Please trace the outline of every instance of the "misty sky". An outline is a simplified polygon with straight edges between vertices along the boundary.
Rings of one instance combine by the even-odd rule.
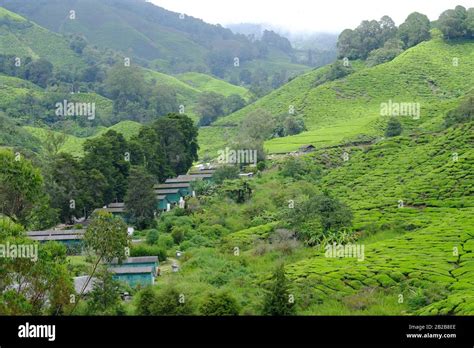
[[[339,32],[346,28],[354,28],[364,19],[378,19],[387,14],[399,25],[412,12],[417,11],[425,14],[432,20],[437,19],[440,13],[449,8],[453,8],[459,4],[467,8],[474,6],[473,0],[147,0],[169,10],[193,16],[214,24],[247,23],[268,23],[293,32],[305,31],[314,32]]]

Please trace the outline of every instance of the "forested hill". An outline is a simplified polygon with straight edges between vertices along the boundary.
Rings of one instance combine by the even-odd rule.
[[[1,0],[0,5],[12,11],[20,14],[42,26],[58,33],[76,35],[84,39],[92,45],[114,49],[137,60],[139,64],[168,73],[180,73],[191,71],[209,73],[236,83],[244,82],[239,74],[241,69],[235,69],[236,57],[240,66],[256,74],[258,69],[270,75],[284,70],[288,77],[305,70],[304,61],[296,63],[295,51],[288,40],[271,31],[259,41],[252,41],[244,35],[235,34],[219,25],[212,25],[190,16],[169,11],[142,0],[41,0],[37,1],[15,0]]]
[[[297,150],[302,145],[311,144],[318,147],[333,146],[355,141],[368,141],[383,136],[385,125],[389,118],[381,114],[382,106],[390,102],[419,105],[419,118],[407,117],[399,118],[406,132],[415,131],[438,131],[447,112],[458,104],[473,88],[474,74],[474,9],[465,9],[459,6],[454,10],[445,10],[436,23],[431,23],[425,15],[415,13],[408,16],[406,21],[397,28],[387,15],[379,21],[364,21],[356,28],[343,31],[338,40],[339,61],[315,70],[298,77],[252,104],[215,122],[212,127],[201,130],[201,148],[203,152],[213,153],[230,139],[239,142],[244,129],[262,129],[262,122],[255,117],[264,114],[266,118],[263,128],[270,128],[262,131],[266,150],[275,153],[284,153]],[[293,127],[286,132],[279,132],[286,122],[294,125],[304,121],[304,126]]]

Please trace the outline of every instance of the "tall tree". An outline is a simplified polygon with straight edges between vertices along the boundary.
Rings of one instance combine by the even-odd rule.
[[[412,12],[407,18],[404,23],[400,25],[399,30],[399,35],[400,39],[404,42],[406,48],[409,48],[418,44],[419,43],[430,39],[430,31],[431,27],[430,22],[427,16],[423,14],[416,12]]]
[[[466,20],[467,18],[467,12],[465,8],[461,6],[456,6],[454,10],[451,9],[443,12],[440,16],[438,21],[438,25],[445,38],[449,40],[459,38],[465,37],[467,34]]]
[[[144,78],[140,70],[134,67],[116,66],[110,70],[104,83],[107,96],[113,100],[113,110],[119,119],[133,119],[139,121],[143,121],[143,114],[146,114],[147,90]]]
[[[91,273],[79,294],[71,311],[72,314],[82,297],[84,292],[102,261],[109,262],[115,259],[120,263],[127,257],[127,249],[129,246],[129,239],[127,231],[127,226],[122,218],[114,216],[108,212],[98,211],[94,215],[92,220],[84,236],[84,243],[87,249],[94,253],[96,257],[96,261],[93,266]]]
[[[162,182],[166,179],[173,176],[174,172],[168,163],[167,159],[160,135],[153,126],[145,126],[141,128],[139,134],[131,139],[130,144],[130,149],[133,154],[130,162],[134,165],[140,165],[146,168],[148,172],[154,176],[157,181]]]
[[[16,221],[23,221],[36,203],[40,201],[43,195],[42,187],[43,183],[43,179],[38,169],[34,168],[30,161],[26,159],[19,153],[15,154],[9,150],[0,149],[0,212]]]
[[[0,315],[56,315],[64,313],[70,305],[70,295],[74,293],[71,276],[68,272],[65,247],[58,243],[51,242],[33,246],[31,240],[27,238],[22,227],[14,223],[10,218],[0,217],[0,244],[4,245],[7,243],[23,247],[27,250],[36,247],[37,252],[31,252],[31,258],[19,257],[0,257]]]
[[[47,169],[48,173],[47,177],[49,180],[47,187],[52,200],[51,204],[53,208],[58,209],[60,213],[60,220],[67,223],[73,223],[73,217],[77,218],[83,216],[85,206],[84,195],[87,184],[84,179],[84,173],[79,162],[71,154],[59,153],[54,159]]]
[[[161,118],[154,122],[152,126],[158,135],[168,163],[174,175],[185,174],[198,158],[197,152],[199,148],[197,140],[198,130],[191,119],[187,116],[183,114],[177,114],[173,113]]]
[[[467,12],[466,18],[464,23],[465,25],[466,30],[466,34],[467,38],[469,38],[473,39],[474,37],[474,7],[468,9]]]
[[[123,135],[112,130],[108,130],[105,134],[97,138],[87,140],[84,145],[85,155],[83,161],[84,170],[89,171],[95,169],[103,175],[107,182],[107,186],[104,194],[103,201],[108,204],[114,201],[123,201],[126,192],[131,156],[135,156],[130,151],[127,143]]]
[[[157,200],[153,188],[156,180],[141,167],[132,167],[128,181],[128,190],[124,202],[126,207],[127,213],[130,217],[130,221],[139,229],[144,229],[150,226],[153,221]]]
[[[26,79],[44,88],[47,86],[49,79],[51,79],[53,75],[53,66],[50,62],[43,58],[32,61],[25,66],[25,79]]]
[[[199,125],[203,126],[207,126],[214,122],[217,118],[224,115],[225,97],[221,95],[214,92],[203,92],[199,97],[197,105],[196,110],[200,117]]]
[[[280,264],[276,269],[272,277],[272,281],[268,289],[264,300],[263,315],[272,316],[292,316],[295,312],[294,303],[291,299],[291,295],[289,292],[289,283],[285,274],[284,265]]]

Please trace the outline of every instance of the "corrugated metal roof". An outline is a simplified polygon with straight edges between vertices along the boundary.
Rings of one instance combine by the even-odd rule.
[[[188,188],[190,187],[190,183],[184,183],[180,182],[182,183],[169,183],[158,185],[154,188],[157,189],[176,188]]]
[[[190,175],[201,174],[214,174],[216,170],[214,169],[206,169],[204,170],[192,171],[189,173]]]
[[[109,271],[116,274],[136,274],[153,273],[153,267],[149,266],[145,266],[143,267],[115,267],[109,268]]]
[[[167,184],[174,184],[181,183],[188,184],[193,181],[198,180],[195,178],[175,178],[171,179],[168,179],[164,182]]]
[[[108,208],[123,208],[125,207],[125,203],[110,203],[108,206]]]
[[[103,209],[104,210],[111,213],[122,213],[126,212],[125,208],[109,208],[111,207]]]
[[[130,264],[139,263],[154,262],[158,262],[158,257],[156,256],[143,256],[141,257],[130,257],[125,260],[122,261],[122,264]],[[117,259],[113,259],[115,260],[112,260],[111,264],[118,264],[118,260]]]
[[[79,235],[61,235],[41,236],[29,236],[30,239],[37,241],[47,241],[66,240],[79,240],[84,238],[84,235],[83,235],[77,234]]]
[[[27,236],[39,236],[60,235],[76,235],[85,234],[86,230],[85,229],[82,229],[78,230],[54,230],[36,231],[32,231],[26,232]]]
[[[178,189],[157,189],[159,190],[155,190],[155,194],[156,193],[160,195],[165,194],[173,194],[178,193],[181,191]]]

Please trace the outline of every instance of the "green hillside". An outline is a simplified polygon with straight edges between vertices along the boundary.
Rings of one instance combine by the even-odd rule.
[[[90,42],[98,46],[108,47],[125,53],[131,51],[133,57],[148,60],[153,60],[159,58],[168,61],[175,56],[179,56],[203,63],[206,50],[178,31],[160,25],[158,21],[153,21],[150,13],[146,14],[152,5],[138,2],[122,2],[117,7],[112,1],[104,1],[98,2],[93,0],[71,1],[53,1],[29,3],[16,1],[12,2],[4,1],[1,5],[24,14],[36,22],[55,32],[64,33],[75,33],[84,35]],[[71,9],[77,14],[76,19],[72,20],[69,16]]]
[[[202,92],[213,92],[227,96],[225,97],[235,94],[239,95],[244,98],[249,98],[249,93],[247,89],[243,87],[233,85],[225,81],[214,78],[212,76],[200,73],[190,72],[187,73],[180,74],[176,76],[176,77],[183,82]]]
[[[100,127],[96,134],[92,136],[88,137],[77,137],[70,134],[66,135],[66,140],[60,151],[74,155],[79,157],[83,155],[83,145],[86,140],[97,137],[103,134],[109,130],[114,130],[117,132],[122,134],[127,139],[129,139],[138,133],[141,127],[139,123],[131,121],[123,121],[108,128]],[[24,129],[29,133],[42,141],[47,137],[50,131],[40,128],[35,127],[25,126]]]
[[[0,25],[0,54],[17,56],[23,59],[29,57],[35,59],[44,58],[51,62],[55,69],[63,69],[77,72],[87,67],[85,62],[95,57],[99,52],[93,51],[80,55],[75,53],[69,46],[68,40],[61,36],[37,25],[16,14],[1,7],[0,19],[4,25]],[[96,103],[97,120],[99,124],[107,126],[114,123],[112,101],[92,91],[90,85],[82,83],[82,89],[90,92],[71,95],[64,91],[72,87],[51,88],[43,89],[25,80],[0,74],[0,108],[8,113],[12,106],[18,104],[19,98],[31,95],[38,99],[40,104],[47,99],[47,110],[53,110],[54,103],[65,99],[75,102],[92,102]],[[205,74],[192,73],[176,77],[150,69],[140,67],[147,82],[168,87],[176,91],[177,99],[176,112],[180,105],[184,105],[186,111],[195,121],[199,120],[193,110],[201,92],[208,91],[215,91],[226,96],[235,93],[247,98],[249,94],[246,88],[233,85]],[[34,116],[29,115],[24,117],[23,123],[32,124],[38,123]],[[87,9],[93,4],[84,0],[79,4]],[[80,135],[84,134],[79,125],[75,127],[74,133]],[[118,58],[115,52],[106,52],[111,57]],[[61,11],[63,4],[54,11]],[[103,93],[97,86],[94,90]],[[81,7],[76,10],[79,16]],[[174,40],[172,32],[169,39]],[[104,71],[108,69],[105,63]],[[50,12],[43,14],[50,16]],[[88,28],[90,23],[86,22]],[[97,62],[98,65],[104,64]]]
[[[71,50],[67,41],[61,36],[31,22],[22,17],[3,8],[0,8],[0,20],[2,24],[0,27],[0,54],[13,55],[20,58],[30,57],[34,59],[40,58],[44,58],[51,62],[55,67],[71,67],[80,68],[85,65],[81,58]]]
[[[316,77],[324,72],[326,68],[321,68],[296,78],[284,86],[245,108],[216,122],[215,126],[237,125],[249,112],[259,108],[267,110],[275,115],[287,113],[291,105],[295,106],[296,113],[304,117],[308,131],[292,137],[273,139],[265,143],[269,152],[287,152],[292,151],[305,144],[312,144],[316,146],[327,146],[334,145],[362,134],[373,135],[381,135],[380,124],[386,122],[380,116],[380,104],[390,101],[401,102],[420,103],[421,111],[420,119],[415,121],[407,117],[400,119],[410,128],[415,127],[428,130],[436,128],[445,112],[454,106],[458,99],[471,89],[474,78],[474,42],[445,43],[440,37],[423,43],[406,51],[390,62],[373,67],[359,70],[345,78],[313,87]],[[225,139],[224,134],[229,128],[220,131],[204,129],[201,133],[202,144],[212,143],[211,151],[223,146]],[[454,57],[459,58],[459,65],[455,67],[452,63]],[[206,139],[209,133],[212,141]]]
[[[403,294],[407,299],[414,296],[426,297],[427,303],[415,311],[424,314],[474,314],[473,300],[474,270],[471,256],[474,233],[474,176],[472,172],[473,160],[474,129],[472,123],[455,129],[451,129],[441,133],[391,139],[366,148],[348,148],[350,161],[341,162],[341,150],[321,151],[314,155],[315,160],[330,158],[337,167],[329,171],[322,184],[352,207],[355,214],[355,228],[361,232],[359,243],[366,243],[364,263],[348,259],[329,259],[324,257],[324,252],[309,259],[296,262],[289,267],[289,276],[297,282],[309,282],[314,284],[314,295],[324,299],[325,304],[320,306],[323,311],[329,310],[330,303],[364,292],[365,287],[386,288],[386,306],[396,308],[399,294]],[[458,161],[453,161],[453,152],[459,153]],[[380,310],[380,302],[370,305]],[[453,248],[457,248],[460,256],[453,254]],[[403,207],[399,207],[399,200],[403,200]]]
[[[323,166],[321,177],[316,183],[306,177],[299,180],[280,177],[278,164],[253,180],[254,194],[248,202],[240,205],[227,200],[224,208],[218,199],[196,214],[193,221],[200,221],[198,226],[192,226],[199,231],[217,231],[222,224],[221,237],[214,237],[214,245],[206,239],[204,243],[212,248],[190,248],[182,267],[183,273],[179,279],[171,279],[192,298],[198,298],[199,294],[217,288],[230,291],[243,306],[243,313],[258,313],[263,294],[261,288],[268,280],[277,260],[285,263],[298,315],[424,315],[443,314],[474,315],[474,269],[472,259],[474,235],[474,176],[472,172],[473,160],[474,129],[471,123],[441,132],[391,138],[372,145],[348,146],[344,149],[322,149],[308,156],[308,161]],[[363,261],[356,258],[327,258],[323,248],[286,245],[272,248],[271,236],[276,224],[264,222],[276,220],[279,211],[287,209],[288,200],[298,201],[313,192],[315,187],[319,191],[327,190],[351,207],[354,215],[352,242],[364,246]],[[349,152],[349,161],[342,161],[342,150]],[[214,234],[201,233],[202,238],[213,238]],[[238,258],[233,254],[235,246],[241,250]],[[453,159],[453,152],[459,153],[458,160]],[[192,240],[186,246],[200,242]]]
[[[42,88],[28,81],[21,79],[0,74],[0,107],[5,107],[12,104],[18,96],[23,96],[29,93],[40,95],[44,92]]]
[[[271,74],[284,68],[292,75],[310,68],[304,65],[289,63],[294,53],[290,46],[290,51],[283,51],[270,47],[270,53],[262,57],[259,45],[248,39],[243,35],[235,35],[231,30],[218,26],[209,24],[199,19],[186,15],[182,17],[177,13],[169,11],[145,1],[131,0],[105,0],[98,2],[94,0],[44,0],[31,2],[22,0],[1,0],[0,5],[24,16],[55,32],[65,34],[79,34],[84,36],[90,44],[112,49],[134,58],[138,64],[169,73],[179,73],[189,71],[199,71],[209,73],[215,68],[209,57],[215,57],[214,61],[227,61],[218,68],[224,70],[217,76],[228,77],[235,71],[232,64],[234,57],[242,57],[242,63],[262,61],[259,67]],[[75,11],[75,19],[70,18],[70,10]],[[256,68],[250,64],[245,67]]]

